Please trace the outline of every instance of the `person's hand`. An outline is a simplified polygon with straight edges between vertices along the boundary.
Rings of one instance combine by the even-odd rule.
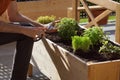
[[[45,36],[45,28],[41,27],[24,27],[23,31],[22,31],[24,35],[28,36],[34,39],[35,41],[40,39]]]
[[[56,29],[55,24],[59,22],[61,20],[58,20],[54,21],[45,25],[46,27],[45,26],[46,30],[45,32],[48,33],[52,33],[57,32],[57,27]]]

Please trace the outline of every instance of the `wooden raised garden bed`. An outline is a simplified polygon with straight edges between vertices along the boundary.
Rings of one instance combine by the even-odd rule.
[[[120,64],[120,60],[115,60],[100,62],[95,62],[89,61],[87,62],[77,57],[68,51],[49,40],[44,38],[43,39],[35,43],[35,45],[33,51],[33,62],[35,62],[35,63],[40,70],[42,72],[51,80],[119,80]]]
[[[99,62],[93,61],[84,61],[83,59],[79,58],[70,52],[63,48],[58,45],[50,40],[45,38],[42,39],[34,44],[32,60],[33,64],[38,67],[40,71],[46,75],[51,80],[120,80],[120,60],[111,60]],[[117,15],[116,22],[116,42],[120,43],[120,34],[119,36],[120,30],[120,24],[118,22],[120,17],[119,15],[120,11],[118,9],[120,6],[118,3],[114,3],[109,1],[110,0],[105,0],[105,2],[111,5],[114,4],[112,7],[107,6],[104,6],[110,10],[105,11],[106,15],[111,12],[116,10],[116,17]],[[101,0],[86,0],[88,1],[96,3],[102,5],[104,5],[102,1],[101,3]],[[102,18],[100,18],[101,15],[97,17],[99,18],[93,19],[93,21],[98,21]],[[88,26],[90,26],[94,24],[92,21]],[[79,0],[83,2],[85,0]],[[103,15],[102,17],[104,17]],[[95,25],[97,25],[96,23]],[[73,10],[74,12],[74,9]]]
[[[96,55],[96,51],[91,51],[87,52],[89,53],[79,52],[79,54],[83,54],[87,55],[83,58],[83,56],[78,56],[74,55],[77,54],[73,52],[73,48],[71,51],[71,48],[67,42],[68,45],[66,47],[65,42],[63,47],[63,43],[61,44],[59,43],[64,42],[57,34],[52,33],[45,36],[48,38],[43,38],[40,40],[41,41],[35,42],[33,50],[33,56],[32,60],[36,67],[37,66],[40,70],[40,71],[44,73],[46,76],[52,80],[119,80],[119,67],[120,61],[119,62],[118,58],[113,59],[108,59],[110,60],[103,58],[105,57],[100,57],[101,60],[99,62],[98,60],[99,55],[96,60],[96,56],[99,54]],[[86,30],[82,27],[80,27],[79,31],[83,33],[83,31],[85,32],[89,30],[92,31],[88,33],[90,33],[98,31],[97,33],[99,34],[98,27],[94,27],[90,29]],[[60,19],[64,22],[68,22],[67,24],[72,20],[67,20],[65,17],[64,19]],[[89,55],[90,55],[89,58],[90,56],[89,60],[85,57]],[[93,46],[90,48],[93,50],[97,48],[92,48]],[[100,35],[96,35],[99,36],[98,38],[96,37],[95,39],[98,39],[100,36]],[[66,34],[65,38],[66,36],[68,39],[67,32]],[[119,45],[115,43],[116,45],[120,47],[120,45]],[[95,58],[95,59],[93,60],[92,61],[91,58]],[[95,53],[95,57],[91,57],[92,56],[94,55]],[[74,29],[72,28],[73,29],[69,29],[69,30],[70,31]],[[63,24],[62,21],[59,23]],[[66,25],[61,25],[65,27],[66,26]],[[66,32],[62,30],[63,31],[62,33]],[[95,37],[95,33],[94,36],[92,37]],[[68,28],[66,28],[67,30],[68,30]],[[95,40],[94,43],[96,42]],[[101,34],[101,30],[100,33]],[[98,47],[97,45],[96,47]],[[92,54],[90,53],[92,52]],[[120,60],[120,56],[119,58]],[[103,60],[104,59],[106,60]]]

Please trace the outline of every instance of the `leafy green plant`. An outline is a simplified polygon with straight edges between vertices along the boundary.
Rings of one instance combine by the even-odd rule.
[[[75,52],[77,49],[80,49],[84,51],[85,52],[89,51],[90,47],[95,48],[92,46],[102,44],[103,41],[107,39],[108,39],[105,35],[101,27],[93,27],[91,28],[85,29],[83,33],[80,37],[78,36],[76,36],[72,37],[72,46]]]
[[[85,52],[89,51],[91,43],[91,41],[89,37],[75,36],[73,36],[72,39],[72,47],[74,50],[75,51],[79,49],[83,50]]]
[[[111,58],[113,57],[111,56],[118,54],[116,55],[120,55],[120,47],[116,46],[109,42],[107,41],[109,40],[107,40],[103,41],[102,45],[103,44],[100,48],[99,53],[110,59]]]
[[[41,16],[37,18],[37,22],[44,24],[46,24],[54,21],[56,18],[56,17],[52,15],[50,16]]]
[[[77,21],[71,18],[64,17],[64,19],[63,17],[57,25],[58,27],[58,33],[60,37],[64,40],[71,40],[71,37],[75,35],[77,35],[77,31],[79,30],[79,25],[78,27]]]
[[[91,27],[93,28],[86,29],[84,33],[83,32],[83,36],[88,37],[89,37],[93,45],[97,45],[98,44],[103,42],[101,41],[105,38],[107,38],[104,33],[102,29],[102,27]]]

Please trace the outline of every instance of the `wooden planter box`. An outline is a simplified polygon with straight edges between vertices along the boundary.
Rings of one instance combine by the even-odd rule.
[[[46,75],[51,80],[120,80],[119,78],[120,72],[120,60],[107,61],[101,62],[86,62],[81,59],[77,57],[73,54],[62,48],[56,44],[49,40],[43,38],[43,39],[39,41],[34,44],[33,55],[32,62],[38,67],[40,71]]]

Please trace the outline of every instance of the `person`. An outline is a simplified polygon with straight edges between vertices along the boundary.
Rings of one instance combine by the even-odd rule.
[[[17,2],[14,0],[0,0],[0,17],[5,11],[7,14],[8,18],[11,23],[2,21],[1,19],[0,22],[0,45],[3,45],[11,42],[16,41],[16,52],[14,58],[13,68],[12,70],[11,79],[9,80],[26,80],[27,78],[27,73],[28,69],[31,56],[32,52],[33,45],[35,40],[43,36],[41,35],[44,35],[45,31],[44,33],[45,28],[44,28],[45,26],[41,24],[36,22],[29,18],[25,16],[20,13],[19,12],[17,8]],[[31,27],[26,25],[22,25],[21,27],[21,25],[11,24],[13,22],[21,22],[30,23],[34,26]]]

